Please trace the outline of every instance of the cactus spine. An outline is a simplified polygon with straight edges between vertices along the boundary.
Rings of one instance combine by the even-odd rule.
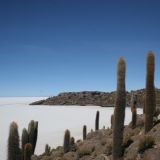
[[[146,95],[145,99],[146,97],[145,106],[145,133],[146,133],[152,129],[153,125],[153,118],[155,111],[156,107],[155,106],[155,94],[154,77],[155,62],[154,54],[151,52],[149,52],[147,56],[147,67],[146,84],[146,90],[145,97]]]
[[[85,124],[83,127],[83,140],[87,139],[86,138],[87,132],[87,126]]]
[[[10,125],[9,133],[8,144],[8,160],[21,160],[21,151],[19,147],[19,138],[18,127],[16,123],[14,122],[13,121]]]
[[[118,160],[121,156],[122,158],[123,152],[122,147],[123,139],[124,121],[125,113],[126,99],[125,82],[125,77],[126,67],[125,60],[122,58],[120,58],[117,67],[117,85],[116,100],[114,113],[114,117],[113,134],[113,160]]]
[[[24,160],[31,160],[32,152],[32,145],[30,143],[26,143],[28,144],[25,144],[24,151]]]
[[[99,111],[96,112],[95,127],[95,130],[99,130]]]
[[[63,146],[64,152],[65,153],[69,152],[70,148],[70,131],[67,129],[65,132],[64,138],[64,142]]]
[[[131,124],[133,129],[134,128],[136,127],[137,115],[137,105],[136,107],[137,103],[137,95],[132,95],[131,104],[132,120]]]
[[[29,143],[29,138],[28,131],[24,128],[22,132],[22,136],[21,140],[22,144],[21,143],[22,151],[22,160],[24,160],[24,149],[26,144]]]
[[[34,154],[35,149],[37,140],[38,132],[38,122],[32,120],[29,124],[28,129],[29,139],[29,143],[32,144],[32,154]]]

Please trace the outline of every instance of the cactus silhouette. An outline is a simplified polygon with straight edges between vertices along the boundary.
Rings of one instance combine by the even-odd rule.
[[[51,148],[47,143],[45,146],[45,155],[48,155],[46,156],[50,155]]]
[[[146,90],[145,94],[146,98],[145,105],[145,133],[146,133],[152,129],[153,125],[153,117],[155,113],[156,106],[155,99],[155,94],[154,77],[155,62],[154,54],[150,51],[147,56],[147,67],[146,71],[147,69],[146,82]]]
[[[87,135],[87,126],[85,124],[83,127],[83,140],[85,140]]]
[[[74,137],[71,137],[70,142],[71,147],[72,146],[75,145],[75,141]]]
[[[34,154],[35,149],[37,140],[38,132],[38,122],[31,120],[28,126],[29,141],[30,144],[32,144],[32,154]]]
[[[28,144],[25,144],[24,151],[24,160],[31,160],[32,152],[32,145],[30,143],[26,143]]]
[[[96,112],[95,127],[95,130],[99,130],[99,111]]]
[[[111,117],[111,129],[113,129],[114,116],[114,114],[112,114]]]
[[[7,160],[21,160],[21,151],[19,147],[19,138],[18,127],[16,123],[14,122],[13,121],[10,125],[9,133],[8,142],[8,156]]]
[[[70,131],[68,129],[65,131],[64,140],[64,145],[63,143],[64,153],[65,153],[69,152],[70,148]]]
[[[126,67],[125,60],[122,58],[120,58],[117,67],[117,83],[116,100],[114,113],[114,117],[113,134],[113,150],[112,157],[113,155],[113,160],[116,160],[122,157],[123,155],[123,151],[122,147],[123,139],[124,121],[125,113],[126,99],[125,82],[125,77]]]
[[[135,128],[136,127],[137,115],[137,105],[136,107],[137,103],[137,95],[132,95],[131,101],[131,105],[132,119],[132,123],[131,121],[132,128]]]
[[[24,149],[26,144],[29,143],[29,138],[28,131],[24,128],[22,132],[22,136],[21,141],[22,145],[21,143],[22,151],[22,160],[24,160]]]

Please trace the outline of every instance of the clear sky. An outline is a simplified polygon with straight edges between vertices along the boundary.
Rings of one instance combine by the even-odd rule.
[[[95,90],[104,91],[112,91],[116,89],[116,66],[119,57],[123,56],[126,60],[127,66],[126,89],[131,90],[137,89],[145,87],[146,59],[146,54],[149,49],[155,53],[156,59],[155,86],[160,87],[160,0],[1,0],[0,3],[0,89],[0,96],[49,96],[54,95],[60,92],[69,91]]]

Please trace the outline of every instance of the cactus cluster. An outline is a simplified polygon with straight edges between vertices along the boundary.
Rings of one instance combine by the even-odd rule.
[[[14,122],[11,123],[9,131],[8,144],[8,160],[29,160],[31,159],[31,155],[35,154],[34,153],[35,148],[37,140],[38,130],[38,122],[37,122],[31,121],[29,124],[28,131],[24,128],[22,132],[21,141],[21,149],[19,146],[19,140],[18,125]],[[34,122],[34,127],[32,127],[33,122]]]
[[[113,160],[116,160],[123,156],[123,152],[122,145],[123,141],[123,137],[124,123],[125,112],[126,102],[126,98],[125,81],[125,77],[126,67],[125,60],[122,58],[120,58],[120,59],[117,66],[117,85],[116,100],[114,113],[114,117],[113,134],[113,152],[112,150],[113,156]]]

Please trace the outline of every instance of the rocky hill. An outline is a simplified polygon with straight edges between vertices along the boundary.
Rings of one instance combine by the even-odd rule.
[[[87,134],[87,138],[84,140],[78,140],[74,143],[71,144],[70,149],[67,153],[63,153],[63,148],[64,147],[60,146],[55,149],[46,149],[44,153],[42,155],[36,156],[37,155],[32,156],[32,160],[112,160],[112,147],[113,133],[111,128],[107,128],[109,129],[101,129],[96,131],[92,131]],[[124,138],[123,145],[124,151],[123,160],[160,160],[160,120],[156,119],[154,126],[151,130],[151,131],[146,134],[144,134],[144,115],[138,115],[137,118],[137,123],[135,128],[133,128],[129,125],[125,126],[124,129]]]
[[[81,92],[67,92],[61,93],[57,96],[51,97],[45,100],[42,100],[31,103],[31,105],[79,105],[83,106],[90,105],[106,107],[110,107],[115,105],[114,104],[116,96],[116,92],[107,92],[89,91],[85,91]],[[143,106],[144,94],[145,90],[143,89],[134,91],[128,92],[126,92],[127,106],[130,106],[131,96],[133,93],[138,95],[137,96],[138,107],[142,107]],[[158,89],[156,90],[157,100],[157,105],[159,105],[160,98],[160,89]]]

